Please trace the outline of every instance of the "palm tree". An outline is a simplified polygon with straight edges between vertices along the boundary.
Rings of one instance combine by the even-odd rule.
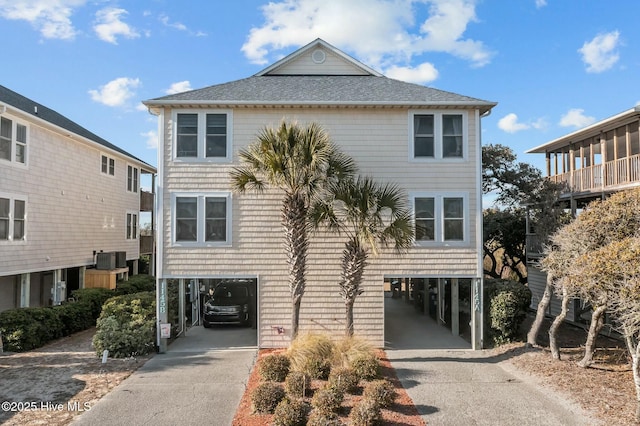
[[[295,338],[298,332],[300,304],[306,286],[306,262],[309,243],[307,232],[310,224],[308,214],[311,203],[322,189],[326,188],[331,181],[341,179],[353,175],[356,169],[354,161],[337,149],[326,132],[316,122],[304,126],[283,121],[277,129],[266,127],[259,133],[255,142],[239,152],[239,157],[243,165],[232,170],[231,179],[234,190],[243,193],[248,190],[262,192],[268,187],[278,188],[284,192],[281,213],[285,239],[284,244],[287,258],[290,291],[292,300],[291,339]]]
[[[414,229],[410,212],[407,206],[406,195],[394,184],[380,184],[368,177],[355,179],[351,177],[331,184],[324,200],[314,203],[311,213],[313,224],[317,227],[324,222],[330,229],[346,234],[347,238],[342,255],[340,285],[340,293],[345,304],[345,331],[347,336],[353,335],[354,328],[353,319],[353,308],[357,296],[363,293],[362,278],[370,254],[377,255],[380,245],[394,244],[396,250],[401,251],[411,246],[414,238]]]

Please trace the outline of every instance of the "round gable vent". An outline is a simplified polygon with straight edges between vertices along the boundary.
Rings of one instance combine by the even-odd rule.
[[[324,51],[320,49],[316,49],[312,54],[312,59],[314,63],[319,64],[323,63],[326,59],[326,55]]]

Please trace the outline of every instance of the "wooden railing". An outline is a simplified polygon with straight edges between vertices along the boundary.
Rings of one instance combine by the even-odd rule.
[[[139,237],[140,243],[140,255],[146,254],[150,254],[153,252],[154,238],[153,236],[148,236],[142,235]]]
[[[154,203],[154,194],[150,192],[140,190],[140,211],[149,212],[149,211],[153,211]]]
[[[570,192],[577,193],[599,191],[605,189],[611,189],[617,186],[633,183],[640,183],[640,155],[636,155],[605,163],[604,165],[596,165],[549,177],[552,180],[557,183],[566,183],[566,193]]]

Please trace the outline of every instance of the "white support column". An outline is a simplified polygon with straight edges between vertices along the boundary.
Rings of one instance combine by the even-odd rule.
[[[79,269],[79,287],[80,289],[85,288],[85,278],[86,266],[81,266]]]
[[[20,308],[29,307],[30,297],[30,273],[20,274]]]
[[[453,335],[457,336],[460,334],[459,329],[459,294],[458,279],[454,277],[451,281],[451,330]]]

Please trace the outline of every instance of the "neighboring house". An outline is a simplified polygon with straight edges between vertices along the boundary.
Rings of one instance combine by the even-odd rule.
[[[120,273],[125,276],[129,266],[135,274],[140,251],[138,232],[142,198],[147,201],[151,194],[140,191],[140,178],[142,173],[156,173],[155,168],[92,133],[58,113],[0,85],[0,311],[20,307],[47,306],[65,301],[75,289],[93,285],[99,287],[98,278],[88,278],[101,252],[120,252],[117,258]],[[153,201],[145,210],[152,210]],[[115,271],[100,271],[109,275]]]
[[[362,174],[370,175],[383,182],[395,182],[407,192],[419,228],[414,246],[401,257],[390,248],[371,258],[364,277],[364,292],[355,303],[355,334],[384,347],[384,287],[397,279],[413,288],[412,297],[425,287],[432,297],[423,298],[426,310],[457,335],[465,336],[475,349],[482,346],[481,320],[482,256],[481,117],[489,113],[495,103],[387,78],[319,38],[251,77],[143,102],[159,117],[158,238],[158,321],[168,322],[166,295],[168,286],[187,287],[193,301],[217,284],[242,280],[253,284],[257,290],[255,327],[259,347],[288,346],[291,305],[280,215],[281,195],[277,192],[233,194],[228,173],[239,164],[238,151],[253,142],[265,126],[277,127],[283,120],[320,124],[340,148],[356,160]],[[344,334],[344,305],[338,290],[340,261],[345,235],[313,234],[309,251],[307,285],[301,307],[300,330]]]
[[[640,185],[640,137],[639,133],[640,115],[640,106],[631,109],[529,150],[527,153],[538,153],[546,155],[546,172],[549,179],[566,184],[566,190],[562,193],[560,201],[567,202],[574,216],[591,201],[604,198],[613,193]],[[533,295],[531,307],[535,309],[544,291],[547,274],[540,270],[539,263],[544,248],[533,231],[527,233],[527,257],[529,285]],[[567,320],[576,323],[586,323],[589,319],[591,309],[576,298],[569,308]],[[560,298],[553,297],[547,314],[555,316],[560,312]]]

